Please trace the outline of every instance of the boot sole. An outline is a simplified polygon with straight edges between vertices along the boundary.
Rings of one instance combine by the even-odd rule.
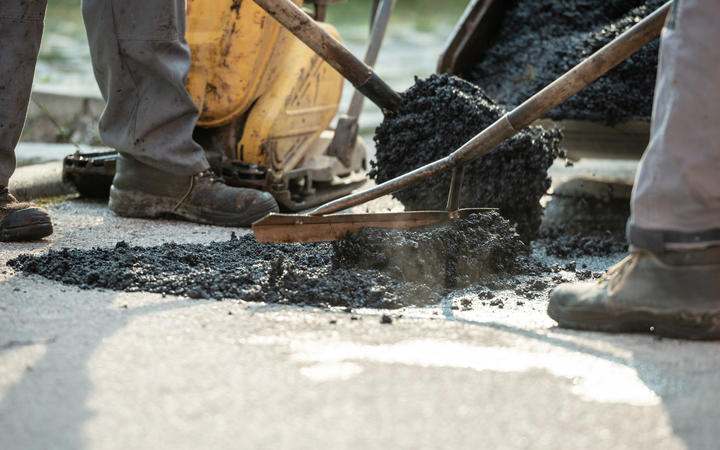
[[[583,330],[622,333],[650,333],[662,337],[701,340],[720,340],[720,312],[715,313],[695,314],[689,313],[684,315],[672,314],[652,314],[645,311],[639,312],[625,312],[610,316],[606,313],[598,313],[574,310],[570,313],[550,303],[547,311],[548,315],[562,327]]]
[[[124,190],[111,186],[108,206],[111,211],[122,217],[143,218],[160,218],[165,217],[178,218],[193,222],[210,225],[247,227],[274,210],[273,204],[269,204],[267,208],[260,208],[257,213],[251,214],[226,213],[218,211],[210,211],[190,205],[182,204],[176,209],[178,199],[153,195],[141,192]]]

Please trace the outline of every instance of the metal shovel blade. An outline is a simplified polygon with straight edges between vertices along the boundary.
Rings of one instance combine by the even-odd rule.
[[[492,208],[468,208],[451,211],[421,211],[386,213],[340,214],[317,216],[272,213],[252,224],[252,228],[258,242],[275,243],[314,242],[330,241],[343,239],[347,233],[357,231],[362,228],[391,228],[404,229],[444,223],[454,219],[464,218],[473,213],[485,212],[493,210]]]

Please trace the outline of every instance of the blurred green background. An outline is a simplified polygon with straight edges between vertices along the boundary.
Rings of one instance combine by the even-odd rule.
[[[48,4],[46,16],[46,31],[56,33],[60,33],[73,36],[84,35],[84,31],[80,9],[81,0],[48,0]]]
[[[420,29],[426,29],[442,22],[454,21],[459,17],[468,0],[398,0],[394,14],[394,20],[412,23]],[[83,33],[80,9],[81,0],[49,0],[46,23],[49,31],[71,34]],[[350,22],[358,23],[368,22],[371,0],[349,0],[344,3],[330,5],[327,18],[330,22],[340,24]]]
[[[429,30],[436,26],[450,22],[454,23],[461,14],[469,0],[398,0],[393,15],[393,22],[403,22],[411,24],[418,30]],[[340,25],[346,22],[369,22],[371,0],[348,0],[348,2],[332,5],[328,9],[328,21]]]
[[[434,71],[435,64],[449,35],[462,13],[468,0],[397,0],[378,64],[378,70],[392,81],[398,80],[398,89],[408,84],[414,75],[425,76]],[[45,31],[34,83],[49,85],[94,85],[94,80],[90,66],[89,53],[81,13],[81,0],[48,0]],[[367,42],[371,0],[349,0],[344,3],[333,4],[328,7],[328,21],[338,28],[345,44],[359,56],[363,54]]]

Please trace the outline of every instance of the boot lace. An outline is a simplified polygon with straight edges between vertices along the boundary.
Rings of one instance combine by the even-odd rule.
[[[192,177],[197,179],[197,181],[204,180],[206,180],[212,183],[223,183],[223,179],[217,176],[216,176],[214,172],[210,169],[207,169]]]
[[[632,272],[637,265],[639,260],[639,255],[635,253],[632,253],[616,264],[610,267],[607,271],[607,273],[600,278],[599,282],[606,282],[608,285],[610,295],[613,295],[618,291],[624,287],[628,279],[627,275]]]
[[[0,186],[0,208],[4,208],[6,206],[11,203],[13,203],[16,201],[14,197],[10,194],[8,188],[5,186]]]
[[[176,210],[188,197],[197,183],[202,181],[210,183],[225,183],[222,179],[216,176],[212,170],[207,169],[199,173],[190,177],[190,183],[187,190],[183,196],[179,200],[176,204],[173,210]]]

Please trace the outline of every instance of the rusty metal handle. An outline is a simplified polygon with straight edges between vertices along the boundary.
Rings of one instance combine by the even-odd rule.
[[[397,0],[382,0],[378,10],[375,15],[373,22],[369,44],[365,55],[364,62],[368,67],[372,68],[375,66],[390,18],[391,14]],[[353,96],[348,110],[347,115],[351,117],[358,117],[362,109],[363,97],[357,94],[360,91],[356,91]]]
[[[327,155],[336,157],[349,169],[352,165],[352,155],[355,145],[359,129],[358,122],[365,96],[359,91],[355,89],[347,113],[339,117],[333,138],[326,151]],[[378,8],[374,11],[375,17],[371,31],[369,44],[365,56],[364,62],[371,68],[375,65],[396,0],[378,0]]]
[[[669,1],[644,19],[606,45],[511,111],[506,114],[449,155],[443,158],[366,190],[343,197],[310,211],[309,215],[319,215],[337,212],[397,191],[419,182],[431,176],[462,165],[487,153],[505,140],[515,135],[524,127],[530,124],[623,61],[659,35],[662,30],[667,15],[673,2]]]
[[[368,66],[356,57],[346,48],[329,34],[300,8],[289,0],[253,0],[257,4],[305,44],[349,81],[364,95],[384,110],[392,111],[398,109],[402,101],[398,93],[391,88]]]

